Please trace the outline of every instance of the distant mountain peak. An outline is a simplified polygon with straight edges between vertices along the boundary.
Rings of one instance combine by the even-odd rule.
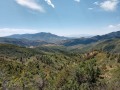
[[[63,40],[67,40],[67,37],[60,36],[47,32],[39,32],[41,33],[29,34],[16,34],[9,36],[6,37],[11,38],[21,39],[25,38],[23,39],[34,40],[38,40],[47,42],[52,43],[58,42]]]

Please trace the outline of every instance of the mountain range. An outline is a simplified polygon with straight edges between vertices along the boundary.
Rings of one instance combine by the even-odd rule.
[[[68,38],[67,37],[59,36],[58,36],[54,34],[43,32],[39,33],[33,34],[17,34],[9,36],[7,36],[7,38],[11,38],[22,39],[34,40],[38,40],[47,42],[52,43],[58,42],[63,40],[67,40]]]
[[[67,46],[72,46],[82,44],[86,44],[84,45],[94,43],[100,41],[114,38],[120,38],[120,31],[116,31],[118,32],[113,32],[103,35],[99,36],[101,35],[94,36],[89,38],[80,38],[74,39],[66,40],[62,42],[62,45]]]
[[[31,46],[37,46],[51,44],[55,45],[58,44],[56,45],[71,46],[82,45],[86,45],[94,43],[96,43],[107,40],[116,38],[120,38],[120,31],[116,31],[118,32],[113,32],[103,35],[97,35],[92,37],[86,38],[85,37],[81,38],[75,38],[75,39],[62,36],[58,36],[54,34],[48,33],[43,32],[34,34],[17,34],[5,37],[1,37],[0,39],[0,43],[4,43],[13,44],[21,46],[26,46],[30,47]]]

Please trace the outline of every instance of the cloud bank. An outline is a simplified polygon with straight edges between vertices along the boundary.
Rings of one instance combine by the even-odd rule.
[[[45,11],[42,6],[38,4],[35,0],[15,0],[17,3],[18,4],[22,6],[26,7],[30,9],[42,12],[46,12]]]
[[[93,4],[98,6],[104,10],[107,11],[115,11],[119,3],[119,0],[105,0],[102,2],[94,2]]]
[[[107,0],[105,1],[101,3],[100,2],[100,7],[107,11],[114,11],[116,9],[119,2],[118,0]]]
[[[34,33],[38,33],[39,31],[38,30],[28,29],[22,29],[8,28],[0,28],[0,37],[11,35],[16,34],[23,34],[27,33],[31,34]]]
[[[115,24],[117,25],[108,25],[109,30],[110,29],[114,29],[119,30],[120,28],[120,24]]]

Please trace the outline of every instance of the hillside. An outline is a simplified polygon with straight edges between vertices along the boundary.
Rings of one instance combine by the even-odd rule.
[[[42,33],[30,34],[20,34],[22,35],[17,34],[9,36],[6,37],[10,38],[23,39],[34,40],[38,40],[47,42],[52,43],[54,43],[62,40],[66,40],[67,38],[62,36],[58,36],[50,33],[40,32]]]
[[[94,47],[92,47],[99,50],[102,49],[100,50],[105,51],[113,53],[120,53],[120,39],[108,39],[110,40],[106,40],[104,41],[99,43]]]
[[[101,41],[96,42],[91,44],[86,45],[82,46],[84,45],[80,46],[82,45],[73,46],[70,48],[77,49],[78,49],[82,52],[87,52],[93,50],[100,50],[105,52],[114,53],[120,53],[120,39],[119,38],[115,38],[113,39],[109,39]]]
[[[115,90],[119,90],[120,88],[120,59],[120,54],[111,53],[107,53],[102,51],[92,51],[84,53],[79,53],[72,51],[67,50],[67,48],[58,46],[54,47],[39,47],[32,49],[16,46],[15,45],[1,44],[0,47],[0,89],[3,90],[7,90],[5,89],[12,90],[111,90],[109,89]]]
[[[62,44],[63,45],[68,46],[72,46],[82,44],[86,44],[84,45],[94,43],[100,41],[114,38],[120,38],[120,31],[116,31],[118,32],[113,32],[108,34],[102,35],[100,37],[100,35],[89,38],[81,38],[69,40],[64,41]]]
[[[0,43],[12,44],[22,46],[28,47],[33,46],[38,46],[48,44],[47,42],[43,41],[34,41],[25,39],[21,39],[9,38],[4,38],[0,37]]]

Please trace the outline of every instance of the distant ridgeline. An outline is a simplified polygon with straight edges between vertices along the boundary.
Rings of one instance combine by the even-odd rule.
[[[69,40],[64,41],[62,44],[66,46],[72,46],[82,44],[86,44],[84,45],[94,43],[96,42],[103,41],[111,39],[120,38],[120,31],[116,31],[118,32],[114,32],[107,34],[99,36],[99,35],[89,38],[80,38]]]
[[[20,34],[22,35],[17,34],[9,36],[6,37],[8,38],[12,38],[21,39],[25,39],[39,41],[43,41],[47,42],[52,43],[58,42],[62,40],[67,40],[68,38],[67,37],[59,36],[49,33],[41,32],[42,33],[30,34]]]
[[[18,35],[18,34],[5,37],[1,37],[0,39],[0,43],[12,44],[21,46],[33,48],[41,46],[64,46],[68,48],[77,49],[81,49],[81,52],[84,52],[89,50],[96,49],[106,51],[113,52],[115,53],[120,52],[119,45],[120,47],[120,31],[116,31],[118,32],[113,32],[108,34],[99,36],[99,35],[88,38],[79,38],[73,39],[66,37],[59,36],[49,33],[43,33],[45,32],[34,34],[26,34]]]

